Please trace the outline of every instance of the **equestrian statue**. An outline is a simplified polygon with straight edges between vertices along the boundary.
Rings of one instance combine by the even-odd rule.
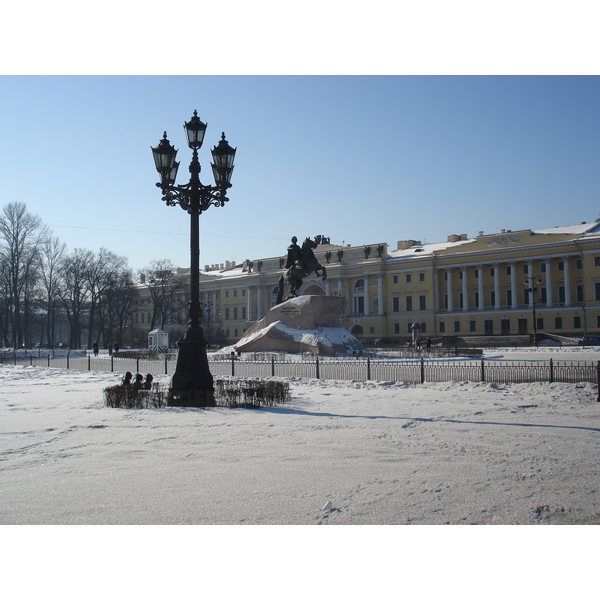
[[[285,271],[279,281],[279,286],[276,304],[280,304],[283,300],[284,286],[287,282],[289,293],[287,299],[298,296],[297,292],[306,277],[314,272],[317,276],[322,275],[322,280],[326,280],[326,269],[318,261],[313,252],[318,244],[314,241],[307,237],[300,248],[297,243],[297,238],[294,236],[291,240],[292,244],[287,249],[287,259],[285,265]]]

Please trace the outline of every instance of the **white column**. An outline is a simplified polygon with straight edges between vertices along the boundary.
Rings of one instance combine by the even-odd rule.
[[[552,279],[551,264],[551,260],[547,259],[545,263],[546,265],[546,297],[547,301],[546,306],[550,308],[553,304],[552,289]]]
[[[247,318],[248,322],[253,320],[252,299],[252,287],[248,285],[247,292]]]
[[[510,263],[511,271],[511,305],[513,309],[516,309],[518,304],[518,293],[516,279],[516,265],[515,261]]]
[[[369,298],[369,292],[368,275],[363,278],[364,282],[364,313],[367,317],[370,313]]]
[[[467,273],[467,269],[463,267],[462,272],[462,283],[463,305],[463,311],[468,311],[469,306],[468,299]]]
[[[377,284],[378,288],[377,292],[378,296],[378,314],[381,315],[383,314],[383,278],[382,274],[378,274],[377,277]]]
[[[478,268],[479,277],[478,280],[478,296],[479,294],[478,309],[483,312],[485,306],[484,289],[483,279],[484,277],[483,265],[479,265]]]
[[[439,298],[439,271],[432,267],[433,294],[434,309],[437,313],[440,309]]]
[[[446,291],[448,299],[448,309],[447,307],[448,312],[453,312],[453,298],[452,275],[452,269],[446,269],[446,275],[447,279],[446,286]]]
[[[497,262],[494,266],[494,281],[495,303],[495,307],[494,305],[495,310],[500,310],[501,306],[500,292],[499,275],[499,268],[500,268]]]
[[[261,319],[263,315],[262,314],[262,288],[259,284],[259,286],[257,286],[257,317],[256,319],[257,321]]]
[[[564,276],[565,298],[565,306],[571,306],[571,284],[570,279],[569,260],[568,256],[563,257],[564,265]]]

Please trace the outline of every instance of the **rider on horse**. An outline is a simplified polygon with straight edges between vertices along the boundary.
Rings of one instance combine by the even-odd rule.
[[[297,243],[297,239],[295,236],[291,239],[292,243],[287,250],[287,259],[285,265],[285,271],[279,282],[279,289],[276,304],[283,302],[283,293],[284,283],[288,284],[291,298],[297,296],[297,290],[302,284],[303,279],[313,272],[322,275],[323,281],[326,277],[326,269],[318,261],[314,255],[313,249],[317,247],[317,243],[309,238],[306,238],[301,249]]]

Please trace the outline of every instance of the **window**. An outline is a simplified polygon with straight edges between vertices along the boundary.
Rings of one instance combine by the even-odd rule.
[[[395,334],[399,334],[400,332],[400,327],[399,323],[395,323],[394,326],[394,332]]]
[[[228,298],[229,296],[229,292],[227,289],[225,292],[225,298]]]
[[[539,319],[538,317],[536,321],[537,323],[537,327],[538,331],[544,329],[544,320],[541,316]]]
[[[578,259],[576,262],[576,268],[577,270],[581,270],[582,268],[582,263],[581,259]]]
[[[427,330],[426,323],[421,323],[421,333],[424,334],[428,331]]]
[[[600,283],[595,283],[595,300],[600,300]]]
[[[358,314],[364,314],[365,310],[365,306],[364,297],[360,296],[356,296],[358,297],[354,297],[354,312]]]
[[[233,290],[233,296],[236,297],[237,297],[237,290]]]
[[[490,269],[490,276],[492,276],[492,278],[495,274],[495,268],[493,267],[491,268]]]
[[[440,333],[445,333],[445,324],[444,322],[440,322],[439,325],[439,329]]]
[[[600,256],[595,256],[594,259],[594,266],[598,267],[599,265],[600,267]]]
[[[576,287],[576,294],[577,302],[582,302],[584,301],[584,297],[583,286],[582,284],[578,284]]]
[[[424,282],[425,280],[425,273],[420,273],[419,276],[419,280],[420,282]]]
[[[460,332],[460,323],[459,321],[455,321],[454,324],[454,332]]]
[[[475,306],[479,307],[479,292],[475,292],[474,295],[474,302]]]
[[[579,316],[575,316],[573,320],[574,325],[574,328],[579,329],[581,328],[581,317]]]
[[[233,316],[234,320],[237,320],[238,316],[238,309],[239,308],[235,307],[233,309]],[[237,333],[236,334],[237,336]]]
[[[374,334],[375,333],[375,329],[374,327],[370,327],[370,334]]]
[[[565,301],[565,287],[563,286],[559,286],[558,290],[559,294],[559,301],[560,303],[564,303]]]
[[[406,283],[411,283],[412,281],[412,274],[406,274],[405,279]]]
[[[558,264],[558,270],[560,271],[564,271],[565,269],[565,262],[563,261],[559,261]]]
[[[495,299],[496,301],[495,295],[495,291],[491,291],[490,294],[490,298],[491,306],[495,306]]]
[[[546,273],[546,263],[541,263],[540,268],[540,272],[542,273]]]
[[[419,298],[419,310],[423,311],[427,309],[427,296],[425,295],[420,295]]]
[[[528,265],[524,265],[523,268],[523,272],[524,274],[528,274],[529,270]]]
[[[459,280],[462,280],[463,278],[463,270],[460,270],[459,273]]]
[[[398,284],[398,275],[393,275],[392,280],[393,284]]]
[[[405,305],[407,313],[408,312],[413,310],[413,297],[411,296],[406,296],[405,301]]]
[[[475,279],[478,279],[479,277],[479,269],[475,269],[474,271],[474,275]]]
[[[539,303],[546,304],[547,304],[547,291],[546,287],[542,287],[540,290]]]
[[[400,298],[396,296],[392,298],[392,311],[395,312],[399,312],[400,310]]]
[[[229,320],[230,309],[229,308],[225,308],[225,320]]]
[[[562,317],[555,317],[555,329],[562,329]]]
[[[242,297],[245,297],[246,295],[246,291],[244,288],[242,291]]]
[[[460,293],[459,296],[459,308],[463,309],[462,308],[464,307],[464,300],[463,293]]]
[[[247,317],[246,306],[243,306],[242,309],[242,319],[246,319]]]
[[[507,266],[506,270],[506,274],[509,275],[511,275],[511,266]]]
[[[506,295],[507,299],[507,303],[508,305],[512,305],[512,290],[507,290]]]
[[[476,321],[471,320],[469,323],[469,331],[472,332],[476,332]]]

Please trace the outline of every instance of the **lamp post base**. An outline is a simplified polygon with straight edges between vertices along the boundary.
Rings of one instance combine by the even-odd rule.
[[[209,370],[206,349],[206,341],[202,339],[186,339],[187,337],[176,342],[179,348],[176,369],[172,379],[167,405],[172,406],[197,407],[215,407],[214,388],[213,377]]]

